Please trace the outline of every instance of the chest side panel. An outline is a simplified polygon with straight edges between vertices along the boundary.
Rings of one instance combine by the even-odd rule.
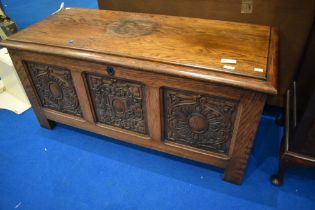
[[[118,79],[114,79],[110,77],[93,74],[87,74],[87,82],[89,90],[93,104],[94,111],[98,122],[117,127],[144,134],[147,134],[146,113],[145,101],[144,94],[144,86],[140,83]]]
[[[72,80],[71,72],[66,68],[49,65],[35,62],[25,61],[29,74],[34,85],[42,106],[57,111],[77,116],[82,118],[82,112],[79,103],[77,95]]]
[[[165,139],[168,141],[214,152],[226,154],[228,153],[234,127],[234,123],[237,111],[238,101],[207,95],[172,89],[164,89],[163,95],[164,99]]]

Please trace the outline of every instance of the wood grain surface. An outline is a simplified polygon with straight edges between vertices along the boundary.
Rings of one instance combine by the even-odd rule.
[[[267,65],[267,59],[269,50],[270,27],[266,26],[191,18],[133,13],[110,11],[97,11],[90,9],[68,9],[51,16],[47,19],[32,26],[10,37],[9,40],[20,41],[74,49],[78,49],[135,58],[193,67],[206,70],[223,71],[257,78],[266,79]],[[221,62],[221,58],[233,59],[237,60],[237,64],[233,65],[236,70],[226,70]],[[254,68],[263,69],[263,72],[254,71]]]

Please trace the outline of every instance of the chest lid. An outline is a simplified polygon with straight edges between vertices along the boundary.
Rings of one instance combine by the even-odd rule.
[[[191,68],[204,71],[220,72],[252,78],[264,81],[268,80],[268,59],[270,46],[271,28],[267,26],[192,18],[112,11],[87,9],[78,9],[70,8],[62,11],[20,32],[9,37],[8,42],[18,42],[84,51],[131,58]],[[223,59],[230,59],[225,63]]]

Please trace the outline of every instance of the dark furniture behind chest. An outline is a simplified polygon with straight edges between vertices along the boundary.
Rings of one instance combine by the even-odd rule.
[[[224,179],[236,183],[241,182],[267,95],[277,94],[277,49],[278,38],[275,29],[266,26],[180,17],[71,8],[64,10],[12,36],[0,45],[7,47],[39,121],[43,127],[51,128],[54,121],[63,123],[125,141],[220,167],[225,169]],[[232,59],[232,63],[221,63],[223,58]]]
[[[286,104],[285,134],[282,142],[279,161],[279,172],[271,178],[272,183],[276,185],[282,185],[284,174],[287,168],[291,166],[296,166],[315,167],[315,80],[315,70],[314,66],[315,54],[315,27],[313,26],[305,52],[298,74],[290,89],[287,91]]]

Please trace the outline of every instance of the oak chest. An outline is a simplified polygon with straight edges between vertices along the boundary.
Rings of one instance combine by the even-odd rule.
[[[225,169],[224,180],[236,183],[241,183],[267,94],[277,94],[277,48],[278,38],[274,29],[266,26],[190,18],[133,13],[70,8],[62,11],[12,36],[0,45],[7,47],[24,86],[40,124],[46,128],[52,128],[53,122],[59,122],[107,136],[220,167]]]

